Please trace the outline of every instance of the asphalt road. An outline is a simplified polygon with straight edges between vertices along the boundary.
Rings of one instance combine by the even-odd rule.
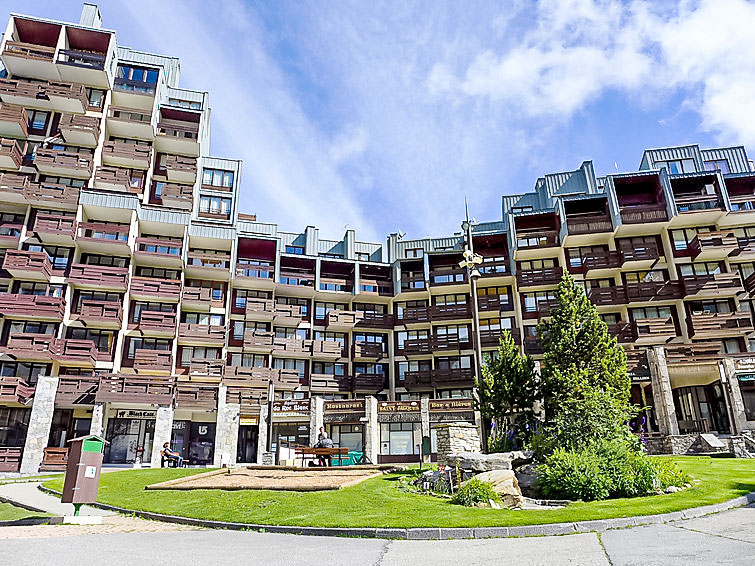
[[[264,533],[209,530],[146,533],[142,532],[8,540],[0,541],[0,565],[69,565],[166,564],[271,565],[292,566],[307,565],[350,566],[359,565],[392,566],[436,564],[445,566],[462,565],[550,566],[571,565],[585,566],[676,565],[685,566],[730,564],[740,566],[755,566],[755,505],[710,516],[676,523],[576,535],[507,539],[438,541],[395,541],[295,536]]]

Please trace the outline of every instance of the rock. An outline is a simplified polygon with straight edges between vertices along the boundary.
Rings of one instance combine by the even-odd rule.
[[[525,465],[518,467],[515,471],[516,478],[520,489],[523,495],[530,497],[537,495],[536,482],[537,484],[537,476],[536,465],[532,464],[525,464]]]
[[[500,504],[495,501],[491,499],[491,500],[488,501],[489,506],[494,509],[500,509],[502,508]]]
[[[670,494],[670,493],[674,493],[682,491],[682,488],[675,486],[671,485],[673,486],[669,486],[665,489],[665,493]]]
[[[473,452],[462,452],[450,454],[446,459],[447,465],[476,473],[494,470],[511,470],[518,466],[531,462],[534,454],[530,451],[514,451],[512,452],[507,452],[488,454],[484,454]]]
[[[512,470],[492,470],[473,476],[478,480],[490,483],[494,489],[501,497],[503,507],[512,508],[519,508],[522,506],[524,499],[520,490],[515,474]]]

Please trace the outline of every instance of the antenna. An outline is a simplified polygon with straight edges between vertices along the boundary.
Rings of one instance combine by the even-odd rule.
[[[619,172],[619,168],[617,163],[615,160],[614,164],[617,175]]]
[[[465,208],[465,218],[468,223],[469,221],[469,217],[468,204],[467,197],[465,194],[464,198]]]

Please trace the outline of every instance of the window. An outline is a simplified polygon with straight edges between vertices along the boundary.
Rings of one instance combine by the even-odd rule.
[[[719,263],[715,262],[700,262],[696,263],[686,264],[679,265],[679,272],[682,277],[695,276],[704,276],[717,274],[721,273],[721,267]]]
[[[420,423],[381,423],[380,430],[381,455],[399,456],[419,454],[419,447],[421,444],[421,434]]]
[[[26,295],[48,296],[55,297],[63,297],[65,293],[65,285],[52,285],[45,283],[23,282],[17,282],[15,288],[15,292],[19,294]]]
[[[186,279],[184,285],[185,287],[198,288],[206,288],[211,290],[211,299],[215,301],[223,300],[225,293],[225,288],[223,282],[215,282],[200,280]]]
[[[659,282],[669,281],[667,280],[669,279],[667,270],[649,270],[645,271],[626,272],[623,275],[625,283]]]
[[[264,355],[256,354],[250,354],[232,353],[230,365],[244,367],[266,367]]]
[[[102,108],[103,106],[106,91],[94,88],[86,87],[85,89],[88,102],[88,106],[96,108]]]
[[[305,375],[306,361],[298,359],[273,359],[273,367],[277,369],[287,369],[294,370],[298,371],[300,380],[301,381],[305,380]]]
[[[324,302],[317,302],[315,308],[315,317],[318,319],[325,319],[328,311],[341,311],[347,309],[347,305],[338,303]]]
[[[715,227],[711,226],[703,226],[699,227],[689,228],[677,230],[670,230],[675,251],[682,251],[687,249],[692,241],[697,235],[699,233],[705,233],[715,231]]]
[[[24,363],[16,362],[0,362],[0,377],[19,377],[31,384],[35,384],[39,375],[50,375],[51,364]],[[1,432],[3,427],[0,427]]]
[[[204,168],[203,171],[202,184],[210,186],[226,188],[233,188],[234,174],[232,171]]]
[[[728,160],[724,159],[717,160],[708,160],[704,161],[705,171],[719,171],[723,174],[729,174],[730,170]]]
[[[407,372],[431,372],[431,365],[429,360],[416,360],[412,361],[398,362],[398,381],[405,381]]]
[[[398,319],[409,318],[414,318],[407,315],[412,314],[418,309],[425,309],[428,305],[426,301],[407,301],[405,302],[400,302],[395,304],[396,311],[396,315]]]
[[[685,173],[692,173],[696,172],[696,168],[694,159],[684,159],[680,160],[674,160],[662,161],[654,160],[655,166],[658,169],[666,168],[668,173],[673,175]]]
[[[673,307],[669,306],[662,306],[658,307],[648,307],[629,309],[633,320],[646,319],[667,319],[672,317]]]
[[[324,362],[313,362],[312,367],[312,373],[317,374],[333,376],[346,376],[346,364],[342,363]]]
[[[230,216],[231,206],[231,199],[204,195],[200,197],[199,213],[203,213]]]
[[[105,330],[96,330],[81,328],[69,328],[68,333],[68,337],[72,339],[87,340],[93,341],[96,348],[99,352],[110,353],[115,341],[115,334],[113,331]]]
[[[385,350],[386,335],[378,333],[354,332],[354,343],[368,343],[381,344],[383,347],[384,352]]]
[[[51,113],[39,110],[27,109],[27,113],[29,118],[28,127],[30,134],[45,135],[50,114]]]
[[[57,330],[57,323],[51,323],[32,321],[11,321],[9,330],[9,334],[38,334],[51,336],[56,334]]]
[[[29,251],[38,252],[42,251],[46,253],[52,265],[52,270],[65,270],[68,266],[70,259],[73,254],[73,248],[69,248],[65,247],[34,244],[26,244],[25,249]]]
[[[513,318],[508,317],[506,318],[498,318],[482,319],[480,322],[480,330],[492,333],[497,333],[505,329],[512,330],[513,326]]]
[[[472,360],[470,356],[455,356],[453,357],[447,357],[437,358],[435,361],[435,367],[439,370],[449,370],[470,369],[472,366]]]
[[[221,355],[221,349],[219,348],[196,346],[181,346],[181,354],[180,363],[181,367],[189,367],[192,359],[220,359]]]
[[[398,349],[404,349],[407,340],[429,340],[429,330],[409,330],[407,331],[400,331],[396,333],[398,344]]]
[[[128,359],[134,359],[136,349],[143,349],[161,351],[171,351],[171,340],[167,339],[143,338],[130,338],[128,346],[127,355]]]
[[[354,309],[359,312],[366,313],[370,313],[383,314],[386,312],[385,305],[381,304],[361,303],[354,303]]]
[[[316,331],[314,335],[315,340],[335,342],[339,344],[342,350],[345,350],[346,338],[347,334],[338,332]]]
[[[137,323],[140,321],[141,313],[145,311],[156,312],[175,313],[175,305],[172,304],[140,301],[134,301],[132,304],[132,314],[131,312],[132,322]]]
[[[538,312],[540,303],[545,303],[555,300],[555,291],[537,291],[539,292],[521,293],[524,301],[524,308],[525,312],[531,313]]]
[[[291,297],[276,297],[276,304],[285,305],[289,305],[298,306],[301,308],[302,318],[308,318],[308,310],[309,304],[306,299]]]
[[[546,259],[523,261],[519,262],[519,269],[523,271],[540,270],[553,268],[557,266],[557,260],[553,258],[546,258]]]
[[[516,214],[521,213],[529,212],[533,211],[533,207],[531,206],[512,206],[511,209],[512,213]]]
[[[86,186],[86,180],[80,179],[75,179],[67,177],[54,176],[46,175],[42,175],[40,178],[40,184],[46,184],[61,185],[80,188]]]
[[[303,246],[293,245],[286,245],[285,248],[285,253],[299,255],[303,255],[304,253],[304,248]]]
[[[123,268],[128,267],[129,258],[121,257],[107,256],[85,253],[87,254],[82,254],[80,263],[87,265],[97,265]]]
[[[290,339],[307,340],[307,329],[302,329],[282,327],[274,327],[274,333],[276,338],[286,339]]]
[[[424,256],[424,252],[423,248],[409,248],[405,250],[405,257],[408,258],[421,258]]]
[[[468,389],[452,389],[448,390],[438,390],[436,397],[438,399],[453,399],[455,398],[468,399],[473,397],[472,390]]]
[[[355,259],[358,261],[370,261],[370,254],[366,252],[356,252],[355,255]]]
[[[200,313],[182,312],[182,322],[190,324],[195,324],[205,326],[224,326],[224,315],[220,314]]]
[[[454,294],[452,295],[440,295],[435,298],[435,304],[441,306],[467,305],[467,294]]]
[[[468,334],[469,330],[466,325],[445,325],[443,326],[438,326],[434,327],[435,334],[436,338],[444,339],[450,342],[459,343],[467,342],[470,339]]]
[[[713,314],[720,313],[724,314],[732,312],[732,307],[728,300],[710,300],[708,301],[692,301],[687,303],[690,313],[695,314]]]
[[[234,291],[234,308],[241,309],[245,309],[246,307],[248,298],[259,299],[270,299],[269,292],[239,289]]]
[[[121,304],[122,296],[120,293],[99,291],[86,291],[82,290],[75,294],[75,303],[72,311],[78,313],[81,311],[81,306],[83,301],[115,302]]]
[[[180,280],[180,270],[137,266],[135,275],[142,277],[159,279]]]
[[[118,65],[117,72],[117,78],[122,80],[117,82],[119,88],[126,90],[132,90],[148,92],[154,92],[158,77],[159,70],[150,68],[127,65]]]
[[[458,268],[450,266],[437,266],[432,273],[432,279],[433,283],[438,284],[458,282],[464,282],[466,279],[466,271],[454,271]]]

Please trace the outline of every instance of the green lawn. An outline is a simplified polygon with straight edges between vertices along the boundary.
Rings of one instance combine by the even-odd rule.
[[[46,517],[50,515],[43,513],[36,513],[4,502],[0,502],[0,521],[10,521],[30,518],[35,517]]]
[[[563,509],[514,511],[459,507],[437,498],[408,493],[395,487],[400,474],[388,474],[339,491],[306,493],[296,492],[202,490],[194,491],[145,491],[146,485],[207,470],[165,469],[115,472],[102,475],[98,501],[134,510],[142,510],[205,519],[264,524],[321,526],[330,527],[431,527],[506,526],[576,521],[664,513],[720,502],[755,491],[755,460],[731,459],[713,459],[706,457],[674,457],[675,461],[696,480],[694,487],[675,494],[587,503],[575,503]],[[63,480],[54,480],[44,485],[60,491]]]

